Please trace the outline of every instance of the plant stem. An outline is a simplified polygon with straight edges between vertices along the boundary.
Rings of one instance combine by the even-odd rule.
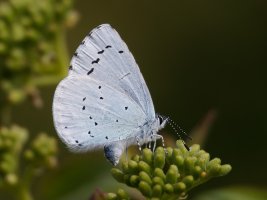
[[[31,193],[31,184],[33,180],[34,173],[34,169],[30,166],[26,166],[22,175],[20,178],[21,181],[18,183],[17,188],[17,199],[20,200],[32,200],[34,199]]]
[[[30,192],[30,190],[28,184],[26,184],[22,183],[18,185],[17,196],[16,196],[18,200],[33,200],[33,198]]]
[[[11,121],[11,106],[6,103],[6,105],[2,106],[1,109],[1,117],[0,121],[1,119],[0,125],[9,125],[9,124]]]
[[[55,48],[57,53],[58,59],[58,63],[59,67],[61,70],[61,75],[64,76],[66,75],[67,70],[69,63],[69,57],[67,49],[68,49],[67,46],[65,31],[63,27],[59,27],[57,31],[56,37],[56,41]]]

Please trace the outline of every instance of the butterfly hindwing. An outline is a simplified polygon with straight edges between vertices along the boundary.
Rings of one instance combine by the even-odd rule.
[[[74,151],[86,151],[92,149],[103,147],[112,142],[125,139],[136,136],[139,126],[146,122],[146,115],[137,103],[120,91],[107,84],[86,75],[73,76],[69,74],[58,86],[54,95],[53,108],[54,123],[57,131],[62,140],[66,143],[68,147]]]
[[[83,75],[91,77],[94,79],[109,85],[127,95],[140,106],[147,116],[147,120],[155,118],[155,113],[153,103],[148,89],[139,68],[127,46],[116,31],[109,24],[103,24],[90,32],[79,46],[74,55],[71,62],[71,66],[69,71],[69,75]]]

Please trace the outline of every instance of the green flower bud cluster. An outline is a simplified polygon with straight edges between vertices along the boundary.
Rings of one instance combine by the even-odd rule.
[[[122,162],[120,167],[111,169],[111,172],[113,176],[118,182],[127,184],[129,186],[138,189],[146,198],[155,200],[158,199],[166,200],[177,199],[186,196],[191,189],[203,183],[212,178],[228,174],[231,170],[231,165],[221,165],[221,162],[219,158],[210,159],[210,155],[203,150],[201,150],[199,145],[192,145],[188,152],[182,141],[178,140],[176,143],[176,148],[169,147],[165,149],[163,147],[159,147],[153,152],[149,149],[146,148],[142,150],[142,154],[133,156],[131,160]],[[121,190],[116,193],[111,193],[107,194],[106,199],[112,200],[129,199],[122,190]]]
[[[57,163],[57,141],[55,138],[51,137],[44,133],[38,134],[36,138],[31,142],[30,146],[27,150],[23,150],[26,143],[29,135],[27,130],[23,128],[14,125],[9,128],[3,127],[0,128],[0,188],[7,186],[11,187],[16,188],[16,191],[20,191],[22,188],[28,192],[30,189],[28,188],[34,176],[40,175],[40,172],[44,171],[45,169],[55,167]],[[21,161],[25,164],[21,167]]]
[[[0,130],[0,187],[5,184],[9,185],[13,185],[17,183],[18,179],[17,174],[19,155],[28,137],[28,131],[20,127],[14,125],[10,128],[1,127]]]
[[[23,100],[28,87],[34,87],[39,84],[45,83],[46,84],[53,79],[53,77],[59,76],[66,72],[67,63],[68,59],[64,35],[65,28],[72,26],[77,20],[77,14],[72,9],[73,0],[44,0],[40,1],[32,0],[8,0],[0,3],[0,89],[1,93],[5,92],[4,99],[12,103],[17,103]]]
[[[44,133],[40,133],[37,137],[37,138],[32,141],[31,147],[24,152],[24,157],[27,161],[29,163],[36,167],[41,168],[47,167],[48,168],[52,168],[56,166],[57,164],[57,154],[58,150],[57,145],[57,140],[53,137],[48,136]]]

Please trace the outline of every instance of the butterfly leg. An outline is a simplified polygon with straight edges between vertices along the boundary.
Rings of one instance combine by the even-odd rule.
[[[141,147],[140,140],[138,136],[136,136],[136,140],[139,150],[140,151],[141,151]]]
[[[156,134],[154,135],[153,136],[154,145],[153,148],[153,153],[155,151],[156,145],[156,141],[157,139],[161,139],[162,141],[162,146],[164,149],[166,153],[167,151],[165,147],[165,144],[163,136]]]
[[[153,140],[153,151],[154,153],[156,148],[157,142],[156,144],[157,139],[155,137]]]
[[[126,153],[126,162],[128,162],[128,146],[126,146],[125,155]]]

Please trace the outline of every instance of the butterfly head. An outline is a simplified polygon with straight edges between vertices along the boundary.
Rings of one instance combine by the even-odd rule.
[[[165,127],[167,123],[169,118],[158,114],[156,115],[156,119],[158,130],[160,130]]]

